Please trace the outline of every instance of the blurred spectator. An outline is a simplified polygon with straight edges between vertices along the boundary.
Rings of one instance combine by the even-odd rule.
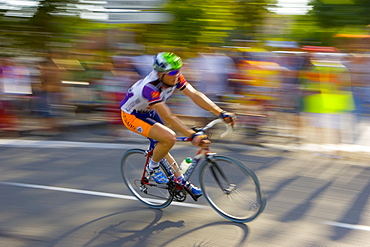
[[[302,68],[304,59],[302,53],[298,52],[280,52],[277,61],[281,68],[281,85],[279,89],[279,98],[277,101],[277,105],[276,109],[278,117],[279,125],[284,128],[288,135],[293,135],[297,141],[299,141],[301,124],[299,114],[301,110],[300,107],[301,96],[300,83],[300,79],[299,75]]]
[[[153,59],[154,55],[142,54],[144,55],[136,56],[132,57],[133,64],[136,71],[142,78],[144,77],[152,71],[152,69]]]
[[[351,77],[352,87],[356,108],[355,113],[357,122],[360,122],[366,115],[370,113],[369,109],[370,103],[370,57],[365,54],[350,54],[349,59],[345,64],[349,70]]]
[[[2,67],[2,83],[3,93],[10,95],[17,96],[28,95],[28,96],[32,94],[31,80],[30,76],[30,72],[28,68],[22,64],[16,62],[12,59],[9,58],[4,60],[4,64]]]
[[[363,126],[366,122],[370,113],[370,73],[369,69],[370,63],[370,57],[366,54],[357,53],[355,54],[349,54],[346,58],[345,64],[349,70],[351,78],[352,86],[352,90],[355,104],[354,119],[353,124],[351,128],[354,134],[354,141],[356,141],[361,135],[363,131]]]
[[[131,57],[131,59],[133,67],[138,74],[143,78],[151,72],[152,70],[154,56],[159,52],[159,49],[155,47],[146,47],[146,51],[144,54],[137,56],[135,56]]]
[[[39,69],[40,73],[40,83],[37,92],[35,92],[37,97],[36,98],[35,103],[37,106],[36,114],[43,119],[44,125],[47,129],[47,133],[46,131],[45,134],[54,135],[62,133],[61,127],[59,119],[60,115],[60,110],[64,103],[62,88],[61,77],[61,73],[58,67],[50,57],[46,57],[44,61],[40,63]]]
[[[13,129],[17,127],[18,121],[14,109],[12,109],[12,105],[10,101],[5,93],[5,88],[4,90],[5,85],[9,79],[7,77],[9,73],[10,68],[9,67],[9,63],[6,59],[2,58],[0,61],[0,130],[3,131],[8,131]]]
[[[228,56],[221,50],[215,48],[209,47],[204,50],[199,52],[197,57],[191,58],[186,61],[188,65],[188,69],[192,71],[193,79],[192,83],[197,90],[201,91],[209,98],[213,101],[217,102],[221,102],[221,96],[232,92],[228,79],[236,72],[236,68],[233,60]],[[211,117],[211,115],[206,111],[197,107],[195,113],[192,113],[196,116]]]
[[[345,113],[353,111],[354,107],[352,94],[348,87],[350,86],[350,79],[347,68],[339,61],[339,54],[319,53],[314,53],[312,59],[312,69],[306,73],[304,84],[304,88],[308,93],[304,98],[304,111],[309,113],[310,123],[314,128],[313,136],[315,137],[315,141],[321,144],[338,144],[343,142],[344,126],[347,122]]]
[[[189,65],[198,70],[198,72],[195,84],[198,90],[199,90],[206,94],[211,100],[219,100],[219,96],[220,96],[226,93],[230,93],[230,89],[228,85],[228,80],[231,74],[234,74],[236,71],[235,65],[233,59],[232,59],[220,50],[210,47],[207,52],[200,52],[198,57],[192,59],[188,61]]]
[[[117,126],[112,126],[110,134],[116,136],[121,136],[125,134],[119,129],[122,126],[122,122],[119,108],[116,107],[124,97],[127,91],[133,83],[140,79],[140,77],[133,67],[130,56],[112,56],[112,65],[109,69],[107,68],[102,78],[99,83],[101,84],[103,93],[102,96],[104,107],[106,111],[108,119],[110,124],[115,125],[119,125],[118,129]],[[124,132],[128,132],[125,128],[121,128]]]
[[[25,66],[19,63],[16,63],[12,58],[2,59],[1,74],[1,90],[2,95],[1,104],[1,113],[3,116],[4,120],[2,120],[3,129],[11,130],[16,131],[20,131],[20,122],[19,118],[27,114],[29,98],[32,93],[31,78],[29,69]]]
[[[259,138],[260,130],[266,122],[267,112],[277,99],[278,95],[278,90],[280,86],[280,65],[272,61],[272,54],[266,50],[260,49],[253,50],[247,49],[249,52],[249,56],[244,56],[240,59],[234,59],[234,61],[239,61],[236,65],[237,73],[233,73],[230,79],[230,86],[234,95],[224,95],[224,99],[233,104],[238,115],[238,122],[243,125],[245,132],[248,137],[246,141],[251,144],[259,144]],[[264,57],[263,61],[258,58]],[[251,53],[259,53],[253,55]],[[239,103],[236,107],[235,103]]]

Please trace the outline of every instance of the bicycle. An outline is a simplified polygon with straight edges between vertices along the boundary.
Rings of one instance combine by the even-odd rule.
[[[205,198],[209,204],[217,213],[225,218],[234,222],[244,223],[252,221],[264,210],[266,202],[261,191],[260,184],[256,174],[241,162],[233,158],[222,156],[212,152],[208,149],[200,148],[192,160],[191,164],[184,175],[186,181],[190,178],[195,168],[203,158],[204,159],[199,168],[199,183]],[[151,208],[160,209],[169,206],[173,200],[180,202],[185,201],[188,193],[195,201],[198,199],[173,180],[174,169],[169,165],[166,159],[162,159],[160,163],[160,167],[169,180],[168,184],[157,184],[146,172],[146,167],[155,147],[156,141],[148,138],[150,142],[147,150],[139,149],[130,149],[124,153],[121,163],[121,173],[124,181],[131,192],[136,198]],[[221,119],[215,119],[202,128],[198,128],[195,130],[205,132],[216,124],[224,121]],[[225,123],[226,127],[226,131],[221,135],[222,138],[228,135],[233,130],[231,126]],[[192,140],[187,137],[177,137],[177,141],[186,142]],[[144,164],[144,167],[139,167],[139,164]]]

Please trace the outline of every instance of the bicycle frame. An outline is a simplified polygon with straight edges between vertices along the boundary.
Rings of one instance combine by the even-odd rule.
[[[223,217],[229,220],[241,223],[248,222],[256,218],[264,209],[266,203],[256,174],[237,159],[212,153],[209,148],[201,148],[196,153],[187,171],[183,174],[187,182],[193,174],[196,166],[199,166],[199,185],[204,197],[212,208]],[[194,194],[189,188],[178,183],[174,176],[176,168],[164,158],[160,161],[160,167],[167,177],[169,181],[166,183],[156,183],[146,171],[146,168],[152,155],[157,142],[149,138],[150,143],[147,150],[135,148],[129,150],[124,154],[121,164],[121,174],[126,185],[136,198],[151,208],[160,209],[164,208],[170,205],[172,201],[183,202],[187,199],[187,195],[191,196],[194,201],[197,201],[199,197]],[[203,128],[196,130],[203,134],[209,128],[215,124],[224,121],[221,119],[215,119]],[[187,137],[178,137],[175,141],[184,142],[188,142],[192,140]],[[136,166],[145,162],[144,169]],[[225,136],[228,131],[226,131],[221,137]]]

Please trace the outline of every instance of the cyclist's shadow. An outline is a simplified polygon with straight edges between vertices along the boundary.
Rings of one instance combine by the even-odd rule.
[[[173,221],[167,220],[161,221],[163,214],[163,210],[146,209],[137,209],[110,214],[85,223],[72,229],[53,240],[48,246],[65,246],[65,243],[78,242],[78,246],[104,246],[109,247],[134,246],[138,246],[142,247],[151,245],[150,238],[154,235],[171,228],[181,228],[185,227],[185,221],[181,220],[177,221]],[[247,225],[224,221],[207,224],[190,230],[176,234],[176,231],[168,231],[164,239],[165,243],[161,243],[161,246],[171,246],[173,242],[188,235],[208,227],[223,225],[240,227],[243,231],[243,235],[235,246],[243,246],[248,236],[248,229]],[[147,213],[154,214],[154,219],[149,224],[145,222]],[[143,211],[141,218],[130,219],[130,217],[135,217],[139,211]],[[112,222],[117,222],[117,216],[120,220],[118,223],[112,224]],[[146,224],[147,225],[142,227],[140,226]]]

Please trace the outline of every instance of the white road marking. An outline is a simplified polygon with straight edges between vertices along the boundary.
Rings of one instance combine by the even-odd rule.
[[[0,184],[5,185],[21,187],[37,189],[51,190],[56,191],[66,192],[73,193],[91,195],[105,197],[124,199],[131,200],[138,200],[136,197],[132,196],[117,194],[103,192],[84,190],[68,188],[50,186],[31,184],[22,183],[10,182],[0,181]],[[172,202],[171,205],[186,207],[205,209],[210,208],[207,206],[189,203],[179,202]]]
[[[59,141],[54,141],[46,140],[48,141],[32,140],[27,140],[7,139],[0,139],[0,146],[11,147],[15,147],[38,148],[93,148],[116,149],[124,149],[131,148],[135,145],[131,144],[126,144],[104,143],[82,142]],[[146,143],[141,144],[141,143],[134,144],[139,148],[142,147],[147,148],[149,141],[146,145]]]
[[[358,225],[344,223],[336,222],[322,222],[325,224],[338,227],[351,229],[356,230],[370,231],[370,226]]]
[[[89,148],[112,149],[123,149],[140,148],[145,149],[149,146],[149,141],[145,142],[145,141],[141,142],[131,143],[105,143],[83,142],[62,141],[40,140],[32,140],[10,139],[0,139],[0,146],[7,147],[13,147],[36,148]],[[182,148],[179,142],[176,147],[175,145],[172,149]]]
[[[48,190],[65,192],[81,194],[97,196],[115,198],[130,200],[138,200],[136,197],[132,196],[118,194],[102,192],[85,190],[76,189],[60,187],[49,186],[33,184],[0,181],[0,184],[4,185],[22,187],[26,188],[41,189]],[[321,222],[324,224],[339,227],[351,229],[356,230],[370,231],[370,226],[359,225],[349,224],[337,222]],[[188,203],[180,202],[172,202],[171,205],[194,208],[205,209],[209,209],[209,206]]]

